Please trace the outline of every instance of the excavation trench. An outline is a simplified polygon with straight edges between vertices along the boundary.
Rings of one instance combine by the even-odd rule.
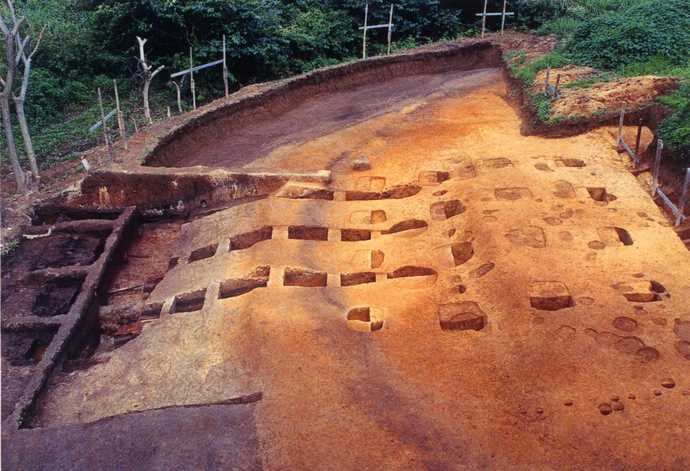
[[[138,176],[95,175],[85,186],[85,206],[97,201],[102,185],[116,204],[156,199],[158,205],[144,205],[106,267],[79,338],[67,350],[67,371],[60,361],[23,426],[59,426],[173,405],[214,404],[262,392],[262,402],[252,417],[270,469],[317,469],[335,461],[341,469],[405,467],[398,456],[441,469],[506,464],[525,468],[544,452],[552,463],[608,467],[599,450],[603,439],[619,463],[634,464],[629,445],[599,437],[601,414],[592,413],[592,391],[648,393],[654,385],[645,379],[683,370],[686,347],[671,328],[653,330],[662,314],[633,316],[632,310],[683,313],[689,269],[681,262],[677,280],[662,260],[685,260],[669,228],[636,213],[654,214],[654,207],[631,176],[606,161],[615,155],[608,138],[597,132],[567,139],[524,138],[518,113],[507,104],[497,48],[479,47],[405,60],[387,59],[318,73],[215,108],[158,143],[146,162],[153,166],[261,167],[277,172],[331,170],[329,178],[214,174],[208,169],[148,169]],[[10,416],[23,391],[59,338],[60,327],[93,277],[90,271],[110,249],[108,222],[121,217],[108,208],[99,214],[46,212],[35,228],[90,219],[83,233],[64,231],[24,242],[2,295],[4,326],[24,322],[25,330],[3,329],[3,356],[19,374],[11,378],[2,417]],[[625,404],[656,420],[636,425],[665,458],[681,448],[686,437],[671,424],[686,412],[669,401],[672,419],[641,402]],[[577,405],[567,429],[552,428],[553,447],[542,448],[525,422],[537,426],[562,414],[561,404],[572,397]],[[393,443],[403,454],[382,454],[372,443]],[[609,421],[610,433],[631,435],[625,424]],[[352,160],[365,155],[372,169],[352,169]],[[63,248],[56,259],[49,246],[53,241]],[[28,273],[32,288],[18,289]]]

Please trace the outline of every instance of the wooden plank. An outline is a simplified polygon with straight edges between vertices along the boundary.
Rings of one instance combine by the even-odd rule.
[[[221,59],[201,65],[193,67],[192,70],[195,72],[210,67],[221,64],[223,64],[223,59]],[[184,70],[171,74],[170,78],[174,78],[191,73],[189,68]]]

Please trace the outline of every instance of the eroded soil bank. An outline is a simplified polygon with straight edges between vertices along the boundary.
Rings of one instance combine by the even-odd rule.
[[[148,279],[151,270],[163,275],[144,295],[145,303],[161,305],[160,316],[140,324],[140,334],[120,347],[94,356],[95,365],[55,377],[36,419],[39,425],[55,427],[159,407],[217,402],[262,392],[251,417],[258,440],[253,449],[265,469],[461,469],[470,468],[591,469],[688,468],[690,455],[686,445],[690,421],[690,310],[690,255],[615,149],[615,137],[605,128],[568,138],[553,139],[520,135],[521,119],[508,101],[506,85],[498,68],[400,78],[331,97],[323,111],[307,103],[289,113],[319,125],[303,131],[285,117],[257,127],[255,160],[228,153],[236,145],[248,150],[250,139],[239,134],[218,135],[202,153],[185,153],[186,164],[198,158],[210,164],[236,158],[241,165],[276,170],[331,169],[333,182],[284,187],[274,194],[171,227],[156,226],[131,243],[127,263],[115,276],[113,290]],[[353,170],[354,160],[366,155],[371,169]],[[211,429],[227,437],[239,432],[230,421],[227,429]],[[164,236],[179,229],[179,238]]]

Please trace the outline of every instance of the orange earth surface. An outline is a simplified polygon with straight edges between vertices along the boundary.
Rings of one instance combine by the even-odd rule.
[[[553,139],[520,135],[521,119],[508,100],[506,86],[499,68],[450,73],[432,93],[384,101],[376,113],[347,125],[276,146],[247,166],[275,170],[331,169],[332,181],[328,186],[294,184],[267,198],[241,204],[183,224],[145,232],[129,250],[141,252],[155,238],[162,260],[179,259],[146,300],[165,304],[160,318],[146,323],[141,335],[115,350],[97,355],[94,366],[65,375],[47,390],[40,417],[41,426],[86,422],[138,410],[215,401],[262,392],[254,415],[264,469],[690,469],[690,254],[618,152],[610,129],[600,129],[570,138]],[[298,199],[294,195],[323,189],[335,192],[332,200]],[[354,171],[353,162],[365,155],[372,168]],[[130,263],[151,264],[150,259],[130,257]],[[418,75],[420,83],[439,77]]]

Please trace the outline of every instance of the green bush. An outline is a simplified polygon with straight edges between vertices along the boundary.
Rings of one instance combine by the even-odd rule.
[[[686,0],[647,0],[619,10],[610,11],[580,23],[567,41],[565,49],[577,62],[605,69],[614,69],[628,63],[648,60],[658,56],[664,56],[677,65],[687,59],[690,48],[690,9]]]

